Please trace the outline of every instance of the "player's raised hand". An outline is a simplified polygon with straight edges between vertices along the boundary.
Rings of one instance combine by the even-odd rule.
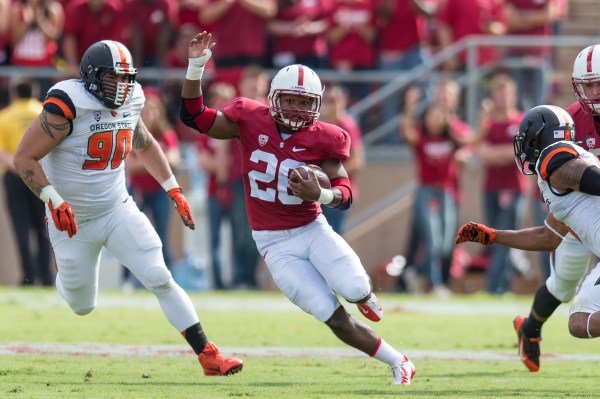
[[[491,244],[495,241],[496,237],[496,230],[489,227],[483,224],[472,222],[470,222],[461,226],[459,230],[455,239],[455,243],[457,244],[465,242],[476,242],[485,245]]]
[[[173,205],[179,214],[185,226],[193,230],[195,229],[195,225],[191,211],[188,203],[185,197],[183,196],[181,187],[177,187],[167,191],[167,193]]]
[[[214,42],[211,43],[212,34],[203,31],[197,35],[190,41],[188,51],[188,58],[193,59],[202,66],[206,64],[210,58],[215,44]]]
[[[72,209],[68,203],[64,201],[56,208],[53,207],[52,199],[48,201],[48,206],[51,212],[54,223],[56,227],[59,231],[67,231],[69,238],[73,237],[77,232],[78,227],[74,218],[74,213]]]

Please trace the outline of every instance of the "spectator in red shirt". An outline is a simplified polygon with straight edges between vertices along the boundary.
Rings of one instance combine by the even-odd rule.
[[[207,174],[206,185],[211,254],[212,288],[219,290],[227,287],[223,279],[221,233],[221,227],[224,220],[228,219],[232,226],[232,242],[235,246],[237,228],[234,224],[231,211],[234,199],[230,183],[233,180],[241,178],[241,163],[232,166],[230,151],[235,150],[228,141],[217,140],[205,135],[198,135],[197,142],[200,168]],[[209,88],[207,94],[207,105],[220,111],[236,97],[236,90],[233,85],[223,82],[214,82]]]
[[[330,0],[280,0],[278,12],[274,19],[269,22],[268,29],[272,37],[272,63],[277,69],[296,63],[305,65],[313,69],[324,68],[326,63],[327,44],[324,31],[327,27],[327,15],[329,8]]]
[[[405,142],[413,147],[417,168],[418,187],[416,193],[413,219],[423,251],[423,257],[420,267],[427,277],[430,290],[439,295],[448,295],[449,291],[442,273],[443,260],[450,257],[454,244],[454,238],[457,221],[457,208],[455,195],[458,166],[455,159],[455,154],[459,144],[449,121],[447,109],[436,103],[430,104],[425,110],[420,123],[416,121],[416,107],[421,97],[421,91],[416,85],[406,91],[404,115],[400,131]]]
[[[171,204],[167,194],[162,187],[148,172],[133,152],[127,159],[126,168],[129,178],[129,189],[132,197],[142,211],[147,210],[151,213],[151,220],[161,240],[164,260],[169,269],[172,265],[172,257],[168,240],[169,234],[169,223],[171,212]],[[149,87],[144,89],[146,100],[142,113],[142,117],[146,125],[161,147],[171,167],[176,168],[181,160],[178,140],[174,130],[167,122],[163,102],[157,89]]]
[[[65,20],[68,21],[64,28],[63,51],[69,68],[68,73],[75,77],[79,77],[79,67],[80,61],[86,49],[95,42],[108,39],[118,41],[128,46],[128,34],[124,19],[129,17],[135,10],[128,13],[124,12],[122,2],[110,0],[73,0],[65,10]]]
[[[176,6],[176,28],[178,29],[185,25],[191,24],[195,26],[195,31],[198,32],[205,30],[209,31],[213,31],[215,28],[214,24],[208,24],[200,21],[203,10],[209,3],[210,0],[169,0],[170,2],[174,2]]]
[[[507,31],[503,19],[500,0],[446,0],[445,4],[438,15],[437,29],[439,45],[439,50],[443,50],[461,39],[470,35],[502,35]],[[478,64],[482,65],[491,63],[498,60],[499,56],[494,47],[481,46],[478,53]],[[442,68],[447,71],[455,71],[464,70],[466,59],[466,52],[461,52],[459,57],[448,60]]]
[[[173,17],[175,13],[169,0],[128,0],[125,6],[127,10],[136,10],[130,14],[131,18],[131,48],[135,64],[141,66],[160,67],[164,67],[166,63],[166,55],[169,45],[174,33]]]
[[[429,51],[425,45],[425,31],[426,18],[434,15],[437,9],[429,3],[422,0],[377,0],[377,25],[379,37],[378,56],[378,68],[383,71],[397,71],[401,73],[422,65],[428,65],[430,58]],[[392,119],[402,111],[402,99],[403,93],[397,93],[386,97],[382,104],[382,120],[386,121]],[[422,101],[427,101],[431,96],[431,89],[427,79],[420,84],[423,95]]]
[[[267,53],[267,22],[276,15],[278,7],[276,0],[210,0],[201,12],[201,24],[214,24],[215,29],[214,33],[216,45],[215,50],[215,61],[217,66],[226,68],[241,67],[254,64],[264,66]]]
[[[517,229],[517,218],[524,194],[527,188],[527,180],[515,166],[513,139],[518,130],[523,114],[517,107],[518,96],[516,83],[507,72],[496,72],[489,81],[490,97],[482,102],[479,127],[477,133],[477,140],[481,143],[476,150],[485,168],[484,188],[486,220],[492,225],[502,229]],[[508,248],[499,246],[490,248],[490,260],[487,271],[486,291],[491,294],[500,295],[511,290],[510,279],[514,266],[511,260]]]
[[[8,62],[8,46],[10,39],[10,35],[9,31],[10,25],[10,14],[11,0],[0,0],[0,65],[4,64]]]
[[[58,1],[48,0],[26,0],[18,2],[14,2],[11,11],[11,42],[12,46],[11,65],[48,67],[53,65],[54,57],[57,51],[57,43],[62,34],[64,25],[64,14],[62,5]]]
[[[358,201],[358,187],[356,179],[360,170],[364,167],[365,161],[364,147],[362,141],[362,133],[357,122],[351,115],[347,113],[347,94],[345,89],[340,85],[333,85],[328,87],[323,96],[323,100],[320,118],[321,121],[331,123],[340,127],[349,133],[351,141],[349,157],[343,164],[351,181],[353,189],[353,202]],[[327,220],[337,234],[343,234],[344,227],[344,223],[348,213],[334,208],[326,207],[322,207],[322,211]]]
[[[377,34],[376,21],[376,11],[375,6],[371,0],[334,0],[332,11],[329,17],[329,28],[327,32],[327,37],[330,49],[329,54],[329,65],[342,73],[350,71],[356,71],[373,69],[375,65],[375,50],[374,46]],[[350,103],[368,95],[369,88],[368,83],[345,84],[349,91]]]
[[[520,47],[508,48],[506,56],[510,59],[527,62],[527,67],[514,69],[512,74],[519,88],[519,109],[530,109],[537,105],[547,103],[550,86],[549,81],[549,74],[552,52],[551,46],[534,46],[532,47]],[[552,24],[559,19],[559,7],[558,0],[504,0],[503,10],[509,35],[533,35],[550,36],[552,32]]]

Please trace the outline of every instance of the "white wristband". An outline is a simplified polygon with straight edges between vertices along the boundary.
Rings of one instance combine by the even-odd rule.
[[[167,193],[169,190],[180,187],[174,175],[171,175],[167,180],[160,184]]]
[[[587,320],[587,334],[590,339],[594,338],[590,332],[590,324],[593,313],[590,313]]]
[[[316,200],[322,204],[327,205],[333,202],[334,198],[334,193],[331,189],[321,188],[320,197]]]
[[[64,202],[63,198],[61,197],[52,185],[47,185],[41,190],[40,194],[40,198],[44,203],[48,204],[49,200],[51,200],[52,201],[53,207],[57,207]]]
[[[188,58],[188,66],[186,74],[186,80],[200,80],[202,76],[204,71],[204,67],[210,58],[212,53],[211,49],[206,49],[204,55],[197,57],[192,58]]]

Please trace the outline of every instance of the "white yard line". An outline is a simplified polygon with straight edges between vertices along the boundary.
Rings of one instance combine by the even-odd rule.
[[[55,343],[0,343],[0,355],[56,355],[79,356],[128,357],[175,357],[190,356],[190,350],[188,346],[172,345],[127,345],[88,343],[73,344]],[[300,348],[284,347],[222,347],[221,352],[226,355],[247,358],[309,358],[332,359],[369,358],[357,350],[343,348],[327,348],[305,347]],[[518,354],[512,353],[489,351],[445,350],[417,350],[405,349],[412,359],[443,360],[513,361],[519,361]],[[600,361],[600,354],[561,354],[543,353],[544,361],[551,360],[574,361]]]

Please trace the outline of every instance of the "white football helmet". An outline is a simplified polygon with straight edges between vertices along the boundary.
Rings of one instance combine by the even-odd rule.
[[[269,107],[272,116],[276,122],[290,129],[295,130],[313,125],[319,119],[322,95],[324,90],[320,80],[316,73],[311,69],[303,65],[296,64],[284,67],[276,74],[271,83],[271,87],[268,95]],[[311,98],[311,106],[309,110],[305,110],[286,108],[281,104],[280,97],[283,94],[291,94]]]
[[[600,82],[600,45],[593,45],[585,48],[578,54],[574,62],[572,78],[572,82],[575,94],[584,111],[596,115],[600,115],[600,99],[591,99],[586,96],[584,92],[584,85],[592,83],[596,83]]]

